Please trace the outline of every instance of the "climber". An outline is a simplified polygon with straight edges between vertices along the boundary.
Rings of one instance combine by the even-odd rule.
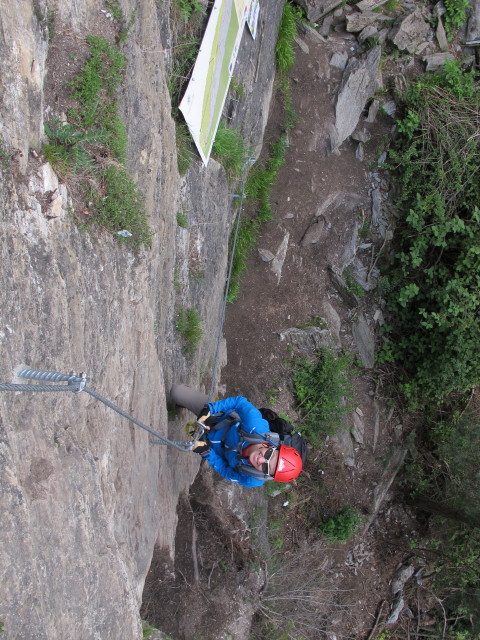
[[[262,418],[261,412],[242,396],[231,397],[208,403],[206,396],[184,385],[173,385],[171,392],[171,400],[177,405],[188,409],[196,415],[198,420],[204,424],[206,429],[204,438],[198,441],[193,450],[204,458],[214,470],[227,479],[247,487],[261,486],[267,479],[282,482],[289,482],[298,476],[302,469],[302,457],[296,449],[280,442],[277,434],[270,432],[268,422]]]

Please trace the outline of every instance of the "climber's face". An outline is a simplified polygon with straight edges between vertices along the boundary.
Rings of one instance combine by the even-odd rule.
[[[261,443],[257,444],[253,444],[248,447],[247,454],[249,463],[256,469],[272,476],[274,474],[278,461],[278,457],[279,453],[277,448],[271,446],[266,443]]]

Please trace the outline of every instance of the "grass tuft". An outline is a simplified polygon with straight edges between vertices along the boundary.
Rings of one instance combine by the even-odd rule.
[[[115,47],[102,37],[88,37],[89,55],[81,71],[71,83],[72,97],[79,101],[80,107],[68,111],[68,123],[55,118],[46,123],[45,131],[49,141],[43,148],[44,156],[67,181],[72,175],[93,204],[90,208],[93,213],[92,221],[113,233],[119,242],[126,242],[137,251],[142,245],[151,246],[151,235],[142,197],[133,179],[124,166],[127,153],[127,135],[125,126],[118,113],[116,94],[122,82],[127,60]],[[133,235],[126,239],[116,234],[124,228]]]
[[[191,356],[195,353],[203,337],[202,320],[198,312],[194,307],[189,309],[183,309],[178,313],[176,321],[176,330],[183,336],[184,342],[184,351],[186,355]]]
[[[219,127],[217,131],[214,143],[212,149],[212,156],[225,167],[227,176],[230,181],[237,179],[241,176],[249,156],[249,151],[238,131],[224,127]]]
[[[177,164],[180,175],[185,175],[190,167],[194,154],[192,140],[188,128],[186,124],[176,124],[176,136],[177,158]]]
[[[295,55],[293,47],[294,42],[297,35],[297,20],[301,18],[301,11],[298,7],[294,7],[290,2],[286,2],[284,6],[275,50],[276,60],[276,65],[279,72],[285,74],[290,70],[294,63],[295,59]]]
[[[142,245],[151,246],[151,232],[147,224],[147,217],[143,207],[143,198],[128,171],[122,165],[110,164],[102,174],[102,184],[105,191],[97,193],[94,202],[96,222],[114,234],[121,230],[127,230],[132,234],[132,238],[119,237],[119,242],[128,242],[138,249]]]

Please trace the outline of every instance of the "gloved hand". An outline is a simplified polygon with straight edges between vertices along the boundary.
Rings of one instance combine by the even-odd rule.
[[[194,445],[192,450],[199,454],[203,457],[205,457],[209,454],[210,450],[209,444],[203,440],[198,440]]]
[[[206,431],[210,430],[211,424],[215,424],[215,420],[211,415],[208,406],[205,406],[198,415],[197,417],[197,421],[202,423]]]
[[[210,412],[208,406],[204,406],[204,407],[200,412],[197,417],[197,421],[204,423],[210,416]]]

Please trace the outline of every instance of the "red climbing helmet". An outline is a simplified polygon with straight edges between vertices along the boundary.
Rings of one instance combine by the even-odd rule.
[[[299,452],[295,448],[282,444],[279,448],[279,452],[278,461],[273,480],[286,483],[296,478],[301,472],[303,464],[301,456]]]

